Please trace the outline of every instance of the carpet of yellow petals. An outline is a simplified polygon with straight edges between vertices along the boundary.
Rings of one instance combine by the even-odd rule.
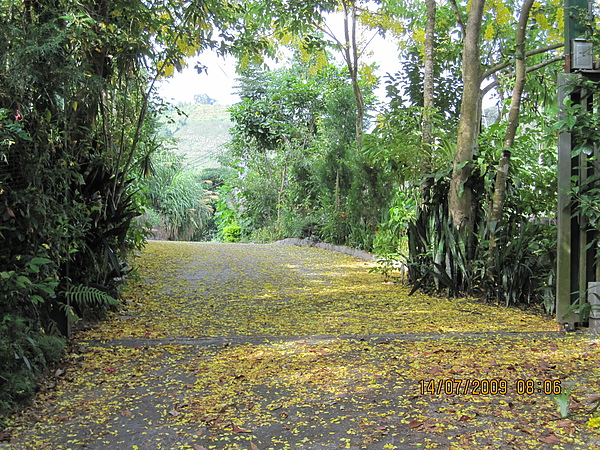
[[[600,396],[600,344],[584,333],[559,333],[554,321],[518,310],[482,304],[472,300],[450,300],[417,294],[408,297],[408,287],[386,283],[380,275],[368,273],[372,263],[320,249],[270,245],[208,244],[150,242],[138,262],[139,281],[130,283],[124,308],[94,328],[77,334],[62,367],[51,380],[52,386],[40,393],[33,406],[14,418],[13,426],[5,432],[11,443],[0,444],[0,448],[47,449],[313,449],[587,449],[600,447],[595,408]],[[559,404],[569,402],[563,418]]]
[[[138,264],[143,280],[132,284],[128,294],[129,303],[126,309],[92,333],[86,333],[86,338],[109,339],[120,337],[166,337],[175,336],[196,337],[232,335],[278,336],[472,332],[495,331],[556,331],[556,322],[516,310],[486,305],[472,301],[430,297],[418,293],[408,297],[409,287],[384,283],[381,275],[367,273],[372,264],[349,256],[314,248],[275,245],[213,244],[194,244],[179,242],[150,242]]]

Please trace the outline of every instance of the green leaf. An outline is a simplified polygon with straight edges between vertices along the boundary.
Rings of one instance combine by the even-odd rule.
[[[118,304],[117,300],[108,294],[96,288],[82,285],[71,286],[66,293],[67,298],[74,303],[81,305],[105,305],[112,306]]]
[[[28,277],[24,276],[20,275],[22,276],[18,276],[16,280],[17,285],[24,288],[32,284],[31,280]]]
[[[462,182],[461,182],[458,188],[458,196],[459,198],[462,197],[462,193],[463,195],[465,185],[468,180],[466,179]]]
[[[577,122],[577,116],[573,114],[566,114],[563,119],[558,121],[554,127],[552,127],[552,131],[559,130],[570,131],[573,129]]]
[[[43,285],[39,284],[37,287],[39,290],[48,294],[54,294],[55,292],[54,287],[56,287],[57,286]]]
[[[456,166],[456,171],[458,171],[462,170],[465,166],[471,162],[470,160],[467,160],[460,163]]]
[[[37,295],[32,295],[31,298],[31,300],[34,305],[38,305],[39,304],[44,303],[44,299],[41,296]]]
[[[41,265],[45,264],[49,264],[53,263],[53,261],[47,258],[41,257],[35,257],[31,259],[30,264]]]
[[[32,368],[31,364],[28,359],[25,355],[21,355],[21,357],[27,367],[31,372]]]

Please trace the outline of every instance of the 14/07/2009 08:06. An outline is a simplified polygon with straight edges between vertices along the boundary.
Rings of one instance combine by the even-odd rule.
[[[510,382],[504,379],[441,379],[437,380],[431,379],[421,379],[419,383],[421,395],[430,394],[461,395],[506,395],[509,391],[509,386],[516,391],[517,394],[522,395],[544,394],[549,395],[560,395],[562,391],[561,386],[561,380],[543,379],[545,380],[524,379],[520,379]]]

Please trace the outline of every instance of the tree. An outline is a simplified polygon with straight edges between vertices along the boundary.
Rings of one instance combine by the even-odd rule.
[[[434,109],[434,89],[435,85],[434,80],[435,73],[434,69],[435,59],[434,49],[435,45],[436,0],[426,0],[427,17],[424,46],[424,66],[423,89],[423,117],[422,144],[425,155],[430,154],[433,144],[433,121],[432,117]],[[431,172],[430,159],[425,156],[423,165],[423,169],[425,173]]]
[[[262,61],[258,56],[262,53],[273,57],[277,45],[286,45],[300,50],[307,62],[311,53],[318,55],[317,64],[321,67],[327,62],[325,49],[332,46],[340,53],[347,69],[355,100],[355,105],[357,113],[355,130],[357,153],[361,148],[366,111],[364,92],[370,90],[372,82],[371,68],[361,63],[369,45],[377,33],[384,34],[389,31],[399,37],[405,30],[397,10],[405,11],[404,7],[394,2],[387,2],[360,0],[329,0],[302,2],[272,1],[256,0],[247,10],[254,12],[246,17],[246,23],[252,22],[252,29],[260,42],[269,41],[271,45],[255,46],[253,56],[247,55],[242,59],[242,68],[251,61],[255,63]],[[327,16],[341,15],[343,26],[342,32],[337,34],[328,23]],[[276,40],[265,38],[274,34]]]
[[[489,91],[500,86],[498,73],[511,67],[511,61],[505,60],[496,63],[490,56],[486,57],[490,68],[483,70],[479,50],[473,51],[474,42],[467,42],[474,39],[473,26],[471,34],[467,23],[464,46],[463,61],[463,78],[468,73],[471,84],[469,88],[465,85],[463,92],[463,105],[466,101],[470,106],[465,109],[465,116],[461,105],[461,116],[449,202],[451,214],[456,228],[462,228],[464,224],[469,229],[472,225],[474,205],[469,186],[469,178],[472,167],[473,150],[476,146],[481,106],[481,101],[475,102],[476,96],[480,99]],[[558,44],[543,45],[520,55],[522,59],[537,55],[541,55],[561,47],[563,44]],[[561,56],[556,56],[523,69],[527,73],[539,70],[564,58]],[[476,9],[472,8],[469,12],[469,22],[473,20],[478,30],[477,39],[479,43],[482,22],[482,18],[474,19],[472,15]],[[494,33],[493,21],[486,26],[486,39],[493,39]],[[503,13],[504,28],[510,22],[511,12],[507,8]],[[516,111],[516,124],[512,121],[511,127],[518,125],[518,113],[520,102],[519,96],[519,103],[514,103],[513,115]],[[541,27],[541,39],[548,39],[546,34],[550,27],[546,26]],[[530,10],[532,6],[526,1],[523,6],[520,17],[523,17],[525,9]],[[493,77],[497,78],[482,89],[481,86],[484,80]],[[525,30],[523,30],[523,42],[517,45],[524,45],[526,37]],[[478,14],[483,14],[483,8],[477,8]],[[500,56],[505,52],[500,48]],[[493,55],[498,52],[493,51],[488,54]],[[540,42],[531,37],[532,41]],[[516,55],[520,56],[517,50]]]
[[[308,76],[306,70],[298,64],[289,69],[282,69],[270,72],[258,69],[247,69],[240,79],[240,102],[231,108],[231,117],[234,124],[232,130],[233,140],[229,152],[234,158],[239,158],[243,166],[259,175],[266,184],[265,188],[276,195],[275,212],[264,205],[259,209],[264,210],[267,221],[272,221],[272,214],[279,219],[285,202],[290,166],[303,158],[306,151],[311,146],[317,131],[317,122],[322,106],[322,99],[315,80]]]
[[[482,70],[480,56],[480,36],[485,0],[472,0],[469,12],[464,43],[462,70],[463,78],[463,91],[461,105],[461,114],[458,129],[458,136],[449,195],[449,210],[455,226],[459,229],[465,229],[469,235],[473,230],[473,193],[471,188],[468,184],[474,151],[477,141],[479,122],[479,113],[481,100],[480,93]]]
[[[359,48],[360,44],[359,39],[359,17],[361,9],[358,2],[354,0],[350,1],[345,0],[340,2],[340,7],[343,19],[343,38],[338,38],[332,30],[324,23],[319,23],[315,24],[317,28],[321,30],[332,39],[337,49],[341,52],[349,74],[356,104],[356,143],[358,151],[361,149],[364,124],[365,110],[365,104],[361,87],[359,83],[359,61],[362,56],[365,49]]]
[[[501,245],[506,242],[520,243],[505,249],[496,258],[488,247],[489,217],[486,223],[485,210],[490,213],[497,172],[493,166],[499,134],[505,136],[512,130],[517,165],[511,170],[506,183],[507,212],[514,223],[521,223],[526,213],[536,209],[526,202],[528,186],[534,187],[529,173],[545,152],[539,147],[524,149],[525,142],[531,142],[524,133],[519,133],[513,121],[503,130],[505,109],[500,109],[497,122],[480,137],[481,96],[495,88],[500,95],[513,90],[515,43],[515,31],[513,5],[495,0],[490,0],[479,6],[479,37],[474,39],[469,27],[478,8],[477,2],[451,2],[454,18],[447,32],[442,31],[440,19],[436,28],[436,37],[443,45],[435,49],[438,56],[446,44],[463,50],[460,64],[465,84],[470,78],[470,86],[464,85],[454,159],[448,192],[444,170],[436,167],[421,186],[424,201],[411,229],[411,256],[415,268],[414,279],[428,279],[434,285],[447,287],[452,293],[469,292],[477,285],[485,286],[509,303],[522,299],[531,286],[506,283],[501,278],[483,270],[489,257],[493,257],[500,273],[516,273],[542,251],[529,243],[530,233],[539,232],[535,227],[508,225],[491,238]],[[560,5],[553,0],[543,4],[531,5],[531,14],[536,26],[527,27],[525,34],[528,51],[523,50],[523,57],[531,64],[523,68],[524,74],[530,74],[518,100],[525,95],[530,99],[528,109],[536,109],[538,113],[527,115],[532,127],[545,125],[546,112],[539,110],[553,94],[552,90],[541,93],[539,80],[556,79],[551,75],[563,55],[548,54],[561,46],[555,40],[559,34],[551,24],[561,23],[556,16]],[[423,23],[413,35],[413,40],[422,46],[424,57],[427,24]],[[410,75],[411,98],[420,98],[415,86],[422,86],[414,68]],[[518,257],[513,267],[506,255],[517,247],[529,256]],[[449,146],[440,138],[433,152],[443,153]],[[447,20],[448,9],[439,4],[435,14]],[[539,241],[550,248],[551,238],[539,236]],[[446,228],[447,215],[451,218],[452,230]],[[469,14],[468,20],[462,20],[466,8]],[[442,92],[436,85],[436,101]],[[438,202],[446,202],[448,209],[443,208]],[[530,266],[545,269],[533,262]],[[534,156],[532,162],[523,158]],[[555,184],[549,183],[549,192]]]
[[[518,126],[521,101],[525,86],[526,68],[526,48],[525,43],[527,23],[532,6],[535,0],[526,0],[521,10],[517,30],[515,48],[515,79],[510,106],[507,126],[503,144],[502,155],[499,162],[496,177],[493,197],[491,202],[489,222],[490,230],[489,244],[490,250],[487,265],[488,277],[493,277],[496,245],[496,235],[502,219],[503,209],[506,197],[506,185],[510,163],[511,151],[513,147]]]
[[[435,104],[434,90],[435,86],[435,72],[434,68],[435,62],[435,53],[434,55],[435,39],[436,9],[436,0],[427,0],[426,5],[427,14],[424,45],[424,65],[423,88],[423,108],[422,131],[422,166],[423,173],[432,173],[431,156],[434,144],[433,129],[433,119]],[[429,189],[429,177],[423,181],[421,192],[422,202],[426,202]]]

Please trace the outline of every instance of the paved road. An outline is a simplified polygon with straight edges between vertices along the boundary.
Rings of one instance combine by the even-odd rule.
[[[32,449],[293,449],[536,448],[589,448],[592,437],[560,436],[552,419],[556,409],[550,397],[536,394],[525,399],[514,392],[517,377],[557,378],[567,376],[541,364],[528,367],[528,361],[542,361],[550,368],[553,359],[569,355],[569,372],[574,372],[583,354],[591,355],[586,338],[556,332],[555,323],[537,316],[463,300],[455,301],[418,295],[408,297],[407,287],[384,283],[380,275],[368,273],[372,263],[325,250],[292,246],[150,242],[138,264],[140,279],[130,285],[125,307],[101,325],[78,333],[63,366],[50,381],[52,385],[20,419],[18,428],[10,430],[13,444],[0,447]],[[507,382],[509,392],[501,395],[497,382],[486,395],[477,396],[463,385],[463,392],[421,392],[426,387],[420,380],[492,378]],[[557,444],[539,440],[559,435]]]

